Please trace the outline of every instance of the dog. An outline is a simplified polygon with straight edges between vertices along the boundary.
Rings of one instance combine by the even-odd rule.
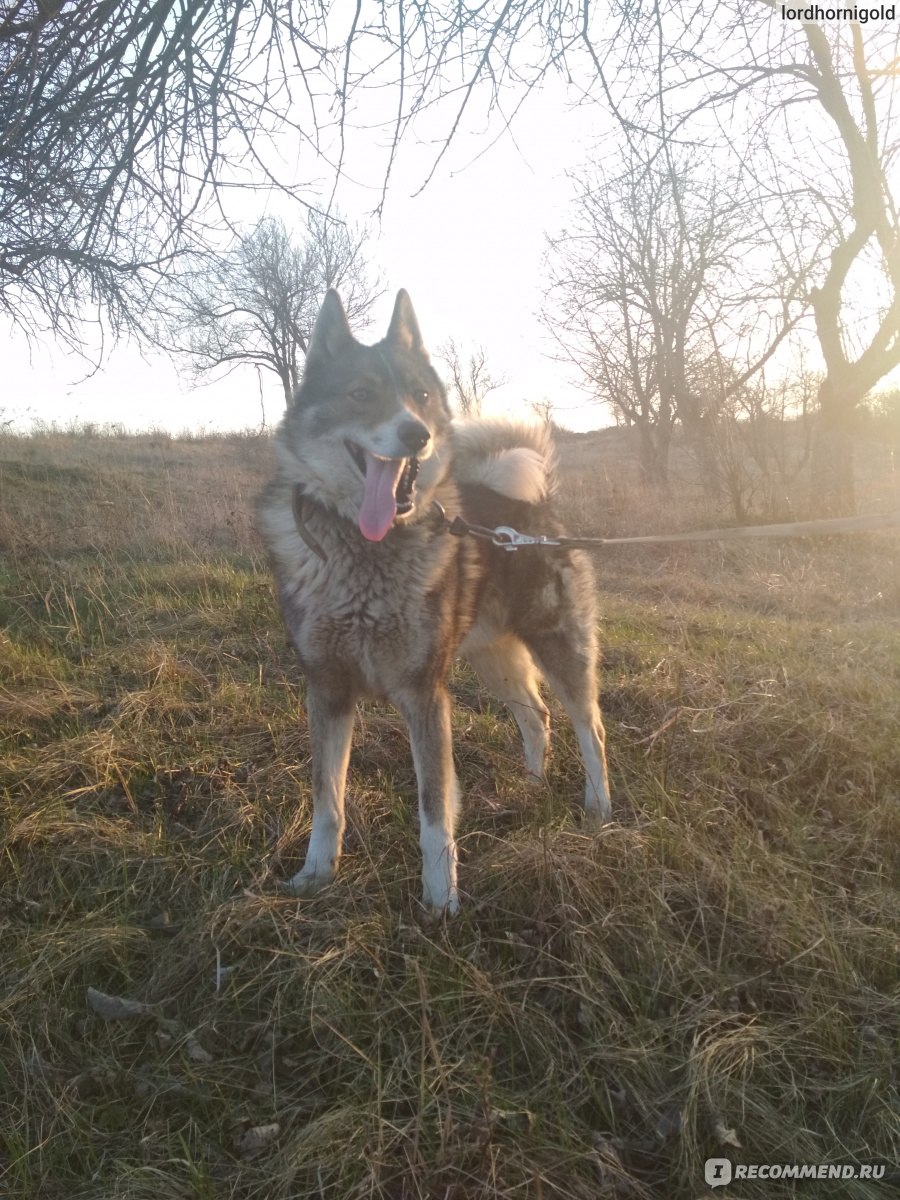
[[[356,704],[361,696],[384,698],[398,708],[408,726],[418,787],[423,901],[433,911],[455,913],[458,907],[456,827],[460,796],[452,758],[448,673],[454,656],[462,656],[515,717],[523,738],[526,767],[541,778],[549,742],[549,712],[538,691],[543,674],[573,722],[586,772],[585,810],[601,822],[610,816],[604,730],[598,701],[596,612],[591,568],[582,550],[533,548],[508,552],[486,541],[449,535],[447,514],[487,528],[503,525],[556,536],[563,532],[551,505],[556,487],[555,454],[548,429],[498,421],[453,422],[444,388],[430,362],[409,297],[399,290],[387,334],[377,345],[363,345],[353,336],[338,293],[329,290],[314,325],[302,378],[276,435],[277,474],[259,501],[259,525],[273,562],[283,616],[306,677],[313,780],[313,827],[303,868],[284,886],[297,895],[311,895],[333,880],[342,846],[345,783]]]

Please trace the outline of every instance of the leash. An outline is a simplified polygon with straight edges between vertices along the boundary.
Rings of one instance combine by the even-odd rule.
[[[799,537],[823,534],[839,534],[900,526],[900,512],[869,516],[829,518],[791,523],[720,528],[682,533],[606,538],[553,537],[523,534],[509,526],[499,526],[493,529],[471,524],[459,515],[449,520],[440,505],[435,502],[445,528],[451,535],[460,537],[468,535],[492,541],[494,545],[511,552],[529,546],[569,549],[581,548],[588,549],[619,545],[671,543],[697,541],[714,541],[772,537]]]
[[[524,534],[509,526],[487,527],[471,523],[458,514],[451,520],[440,503],[435,500],[431,502],[439,521],[439,526],[455,537],[474,536],[512,553],[522,547],[545,547],[553,549],[594,549],[611,546],[623,545],[734,540],[756,538],[786,538],[868,531],[900,526],[900,513],[819,519],[802,522],[749,526],[728,527],[681,533],[610,538],[598,538],[534,535]],[[292,487],[292,509],[297,532],[310,550],[324,562],[328,561],[326,554],[306,524],[307,513],[311,503],[300,485]]]

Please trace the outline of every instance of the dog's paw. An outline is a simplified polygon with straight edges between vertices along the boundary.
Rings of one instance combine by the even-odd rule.
[[[440,896],[423,890],[423,904],[430,918],[439,919],[445,916],[453,916],[458,913],[460,906],[458,890],[454,887],[451,891]]]
[[[421,841],[423,854],[422,865],[422,892],[424,905],[434,913],[455,915],[459,908],[459,899],[457,887],[457,848],[452,836],[448,836],[446,830],[425,824],[423,828]]]
[[[459,896],[455,878],[450,879],[441,871],[423,871],[423,904],[432,915],[439,916],[446,914],[451,916],[457,913],[460,907]]]
[[[612,810],[610,805],[605,807],[591,807],[584,810],[582,821],[582,826],[586,833],[598,832],[612,821]]]
[[[280,882],[277,886],[279,891],[288,895],[300,898],[312,897],[333,881],[335,874],[334,869],[328,870],[305,867],[289,880]]]

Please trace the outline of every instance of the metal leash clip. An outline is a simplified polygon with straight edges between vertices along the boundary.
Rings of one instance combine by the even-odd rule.
[[[545,536],[533,536],[520,533],[511,527],[502,526],[494,528],[492,541],[494,545],[501,547],[508,551],[516,551],[520,546],[533,545],[558,546],[562,543],[557,539]]]

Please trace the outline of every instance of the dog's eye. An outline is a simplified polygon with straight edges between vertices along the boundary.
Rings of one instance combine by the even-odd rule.
[[[358,388],[350,393],[350,397],[358,403],[363,404],[368,402],[372,399],[372,394],[370,390],[366,388]]]
[[[427,391],[422,391],[419,398],[422,403],[427,403],[430,397],[430,393]]]

